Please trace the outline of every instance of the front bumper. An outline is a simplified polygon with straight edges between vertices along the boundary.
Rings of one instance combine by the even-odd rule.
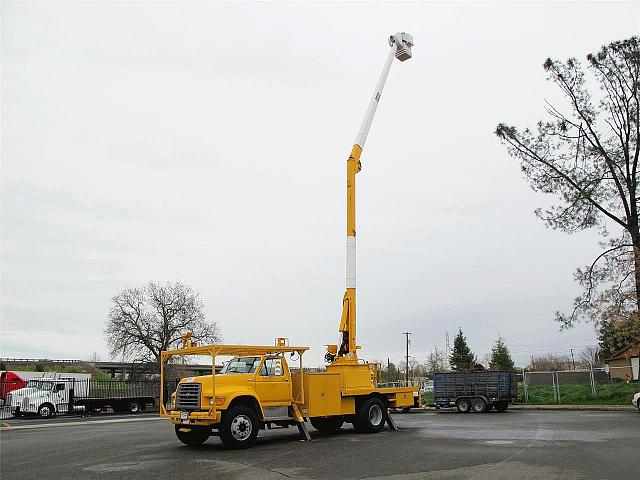
[[[187,412],[175,411],[171,411],[169,417],[172,423],[176,425],[198,425],[207,426],[220,424],[222,412],[218,410],[211,414],[207,411],[191,411]],[[187,413],[187,419],[184,418],[184,413]]]

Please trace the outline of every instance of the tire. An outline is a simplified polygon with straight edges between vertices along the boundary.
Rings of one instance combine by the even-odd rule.
[[[456,401],[456,407],[459,413],[469,413],[471,410],[471,403],[469,399],[467,398],[461,398]]]
[[[198,446],[205,442],[210,436],[211,432],[210,428],[197,426],[185,427],[181,425],[175,425],[175,431],[176,435],[181,442],[189,446]],[[190,431],[179,431],[186,428],[190,428]]]
[[[239,405],[231,408],[224,414],[220,431],[220,436],[222,443],[225,448],[247,448],[253,444],[258,434],[259,426],[259,421],[254,411],[246,406]]]
[[[508,402],[496,402],[498,403],[494,403],[494,407],[497,412],[503,412],[507,410],[508,408]]]
[[[639,414],[640,412],[640,398],[637,402],[637,407]]]
[[[92,414],[93,413],[99,414],[102,413],[103,409],[102,407],[93,407],[91,410]]]
[[[386,421],[387,411],[383,402],[378,398],[372,397],[374,398],[369,398],[362,402],[353,423],[355,430],[360,433],[377,433],[383,429]]]
[[[135,414],[139,413],[143,410],[142,406],[139,401],[130,401],[128,404],[127,409],[129,413]]]
[[[476,397],[471,399],[471,406],[474,413],[485,413],[487,410],[487,404],[485,400],[479,397]]]
[[[333,433],[340,429],[344,422],[344,418],[341,416],[329,416],[327,417],[314,417],[310,419],[311,425],[317,430],[323,433]]]
[[[50,418],[54,416],[55,414],[55,409],[52,404],[48,403],[46,403],[41,405],[38,409],[38,415],[42,418]]]

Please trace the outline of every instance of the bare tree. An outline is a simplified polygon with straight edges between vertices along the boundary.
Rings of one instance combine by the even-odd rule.
[[[590,345],[585,347],[580,353],[579,356],[580,360],[588,366],[598,366],[603,365],[600,356],[600,351],[598,347],[594,345]]]
[[[571,359],[567,356],[552,354],[533,356],[531,365],[527,370],[534,371],[556,371],[568,369],[571,364]]]
[[[436,347],[434,347],[434,351],[430,352],[427,358],[425,366],[427,373],[432,377],[433,373],[442,372],[446,371],[446,360],[444,352],[443,352]]]
[[[556,318],[564,329],[585,318],[599,325],[605,319],[613,323],[626,321],[640,311],[640,241],[637,174],[640,149],[640,37],[633,37],[623,41],[614,42],[587,56],[589,78],[580,62],[572,57],[565,62],[547,59],[543,67],[568,101],[564,109],[547,102],[548,120],[538,122],[537,131],[523,130],[504,124],[498,125],[496,132],[512,156],[520,160],[522,171],[534,190],[558,196],[560,203],[546,210],[539,209],[535,212],[549,227],[569,233],[595,227],[605,239],[601,244],[603,250],[589,265],[576,271],[575,277],[585,291],[575,299],[573,310],[567,314],[556,312]],[[591,82],[599,87],[599,91],[588,89]],[[611,237],[610,228],[616,230]]]
[[[112,298],[112,305],[105,327],[105,337],[112,356],[119,356],[139,362],[148,362],[159,363],[161,351],[177,347],[181,341],[181,335],[188,331],[193,333],[192,339],[199,343],[214,343],[220,340],[219,328],[215,322],[206,322],[203,303],[191,287],[180,282],[169,282],[162,284],[151,282],[142,288],[131,288],[123,290]]]

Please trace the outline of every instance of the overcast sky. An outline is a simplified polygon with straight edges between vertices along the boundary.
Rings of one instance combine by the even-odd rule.
[[[306,363],[321,365],[325,343],[336,343],[344,288],[345,162],[388,50],[387,35],[402,30],[415,35],[414,59],[393,65],[363,156],[358,182],[358,338],[364,358],[399,361],[404,353],[404,331],[412,332],[411,353],[422,361],[434,346],[444,349],[445,333],[462,328],[473,350],[482,358],[500,333],[520,366],[533,354],[563,353],[596,343],[592,326],[559,333],[553,312],[568,309],[579,290],[572,277],[575,267],[588,263],[599,249],[594,231],[570,236],[546,229],[532,211],[553,201],[530,188],[493,133],[499,121],[530,127],[544,116],[544,101],[560,98],[541,67],[546,58],[584,57],[604,44],[640,33],[640,3],[430,3],[418,4],[62,2],[2,2],[2,296],[1,352],[8,357],[88,358],[92,353],[109,358],[102,332],[113,294],[153,281],[182,280],[201,293],[208,318],[219,323],[226,343],[271,344],[277,335],[312,348]]]

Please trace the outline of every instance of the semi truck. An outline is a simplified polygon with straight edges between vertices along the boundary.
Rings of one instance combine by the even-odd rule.
[[[48,418],[61,413],[87,412],[98,413],[109,407],[116,411],[138,413],[144,410],[147,405],[154,405],[155,400],[153,395],[102,395],[98,389],[93,388],[90,374],[66,373],[54,373],[48,372],[44,376],[28,380],[25,387],[14,390],[7,395],[5,408],[9,408],[11,413],[14,417],[35,414],[43,418]]]
[[[296,426],[304,439],[310,439],[305,422],[309,421],[313,427],[322,432],[335,432],[345,423],[351,423],[357,432],[374,433],[381,431],[386,423],[394,430],[396,425],[388,414],[388,408],[403,408],[415,405],[415,398],[420,399],[418,387],[380,387],[377,383],[377,364],[365,362],[358,358],[359,345],[356,340],[356,245],[355,196],[356,174],[362,170],[361,155],[389,72],[394,59],[404,62],[412,57],[413,36],[400,31],[388,38],[390,49],[346,164],[346,289],[342,299],[342,313],[339,325],[339,343],[327,345],[325,359],[328,364],[325,372],[304,372],[302,360],[308,346],[289,346],[286,338],[277,338],[274,346],[256,345],[196,345],[189,332],[184,334],[182,347],[161,352],[161,382],[164,382],[165,366],[173,356],[203,355],[211,357],[211,375],[182,378],[166,407],[161,384],[160,415],[171,420],[178,439],[188,445],[200,445],[212,435],[218,435],[225,447],[240,448],[249,446],[255,441],[259,429]],[[215,373],[215,360],[220,356],[232,357],[220,374]],[[296,370],[287,363],[287,354],[298,363]]]
[[[434,373],[433,379],[434,393],[434,401],[433,405],[437,408],[450,407],[456,407],[459,412],[464,413],[472,412],[479,413],[489,412],[492,408],[499,412],[507,411],[508,404],[517,400],[517,380],[515,371],[482,371],[480,372],[452,372]]]

